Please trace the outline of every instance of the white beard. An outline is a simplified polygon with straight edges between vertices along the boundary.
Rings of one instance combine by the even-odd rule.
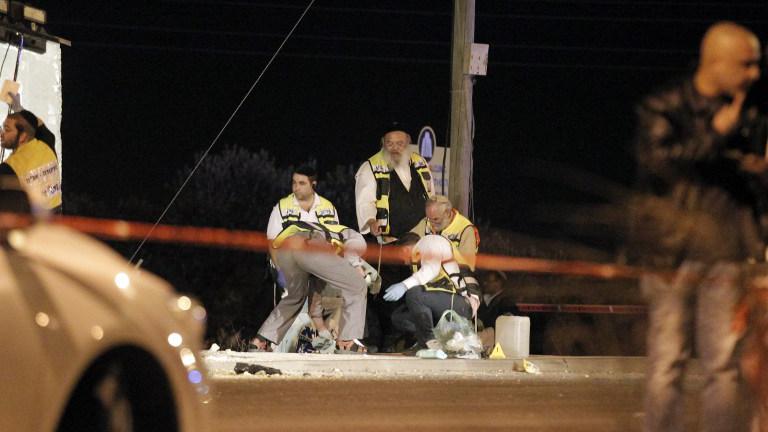
[[[405,152],[401,155],[399,160],[395,161],[390,153],[385,150],[384,152],[384,158],[387,163],[391,169],[398,171],[410,171],[409,162],[410,156],[410,152]]]
[[[392,159],[391,154],[385,150],[384,153],[384,158],[391,170],[395,171],[406,189],[410,191],[411,183],[410,156],[411,152],[407,150],[402,154],[400,160],[396,162]]]

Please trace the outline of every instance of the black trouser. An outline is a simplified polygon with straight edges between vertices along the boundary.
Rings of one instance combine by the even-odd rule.
[[[382,351],[389,351],[402,335],[393,325],[391,321],[392,315],[398,306],[403,304],[403,301],[395,302],[390,302],[386,301],[382,298],[384,290],[391,285],[400,281],[408,277],[411,273],[411,269],[403,265],[381,265],[380,274],[382,278],[382,292],[369,298],[368,307],[366,318],[367,327],[366,344],[375,345]]]
[[[392,323],[395,328],[407,334],[413,334],[420,346],[425,347],[427,341],[434,338],[433,329],[444,312],[452,308],[456,313],[470,320],[472,314],[470,305],[465,298],[459,295],[440,291],[426,291],[423,286],[416,286],[407,291],[405,297],[405,305],[400,306],[392,315]]]

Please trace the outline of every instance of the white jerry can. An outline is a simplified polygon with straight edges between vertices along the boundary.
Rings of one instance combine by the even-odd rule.
[[[503,315],[498,317],[495,323],[495,342],[500,344],[507,358],[524,358],[529,356],[530,342],[530,318],[526,316]]]

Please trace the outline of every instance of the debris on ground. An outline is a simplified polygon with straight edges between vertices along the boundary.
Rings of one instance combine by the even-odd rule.
[[[425,359],[447,359],[447,354],[443,350],[439,349],[420,349],[416,354],[417,357]]]
[[[260,365],[239,362],[235,364],[234,370],[236,374],[242,374],[247,372],[253,375],[261,374],[272,375],[282,375],[282,372],[278,369]]]
[[[533,374],[541,374],[539,367],[526,359],[524,359],[523,362],[523,368],[525,372]]]

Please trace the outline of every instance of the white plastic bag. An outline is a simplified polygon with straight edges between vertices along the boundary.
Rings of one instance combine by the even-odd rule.
[[[479,358],[483,349],[482,344],[471,322],[454,311],[449,309],[444,312],[433,330],[436,340],[442,350],[457,357],[464,358]]]

